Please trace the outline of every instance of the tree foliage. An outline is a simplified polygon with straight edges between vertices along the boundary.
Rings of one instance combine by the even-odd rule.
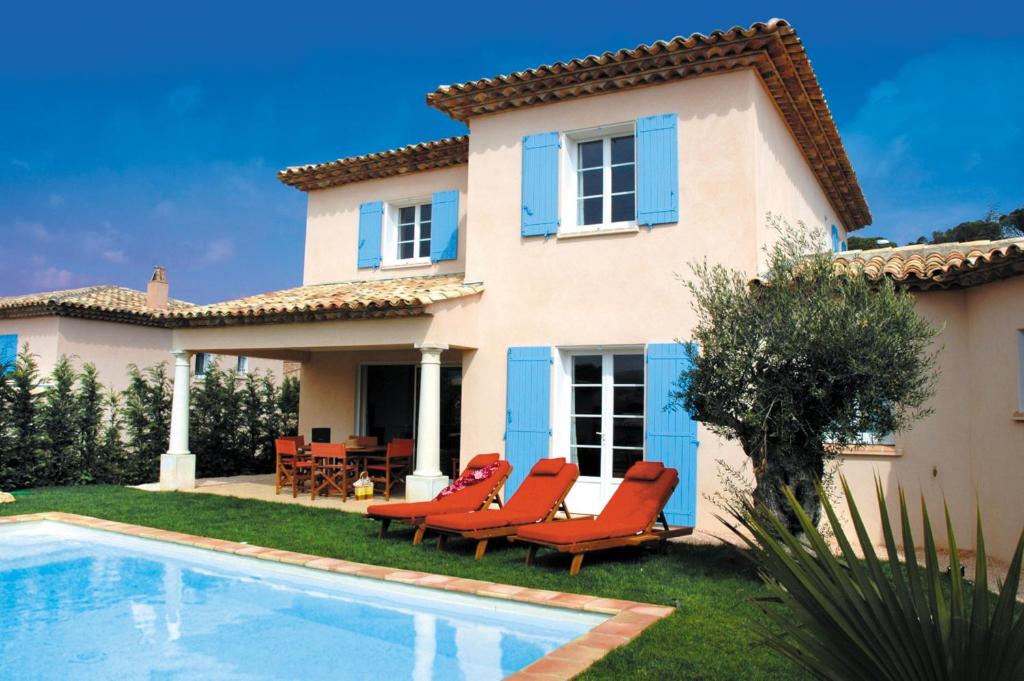
[[[753,284],[744,273],[705,263],[693,265],[694,278],[687,283],[698,319],[688,349],[692,367],[682,378],[676,398],[704,424],[726,438],[738,440],[752,462],[755,479],[754,501],[776,513],[793,531],[799,531],[797,520],[783,500],[782,487],[790,487],[815,521],[821,516],[817,483],[823,476],[827,459],[835,450],[853,444],[863,432],[887,433],[900,430],[924,414],[937,377],[931,345],[937,331],[915,312],[913,296],[886,280],[874,283],[860,276],[834,275],[831,254],[824,250],[821,236],[769,216],[769,222],[780,236],[767,253],[767,271]]]
[[[20,351],[13,371],[0,372],[0,489],[18,489],[37,486],[86,484],[137,484],[157,480],[160,455],[166,452],[169,436],[172,385],[164,363],[143,369],[132,365],[128,367],[129,385],[121,392],[103,388],[96,367],[87,363],[77,372],[69,359],[61,356],[46,380],[41,382],[35,357],[26,346]],[[297,379],[287,379],[279,390],[269,373],[248,375],[243,382],[234,371],[222,371],[215,366],[191,386],[192,426],[190,449],[196,455],[200,475],[230,475],[273,471],[273,440],[297,422]]]
[[[982,240],[998,240],[1007,238],[1024,236],[1024,206],[1005,214],[1001,214],[991,210],[983,219],[963,222],[949,229],[933,231],[930,238],[922,236],[917,240],[918,244],[936,244],[956,242],[966,242]]]

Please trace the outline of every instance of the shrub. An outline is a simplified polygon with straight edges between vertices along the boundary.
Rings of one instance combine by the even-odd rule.
[[[905,495],[899,489],[899,513],[905,562],[900,560],[900,550],[888,514],[884,492],[877,481],[877,494],[887,559],[878,558],[845,478],[841,482],[863,558],[859,558],[839,522],[831,502],[823,494],[823,507],[838,543],[839,555],[835,555],[791,490],[783,490],[786,500],[802,527],[806,543],[797,539],[777,516],[746,502],[732,510],[742,529],[733,529],[748,546],[780,608],[764,601],[759,604],[783,636],[766,632],[767,643],[818,677],[839,680],[963,680],[992,681],[1024,678],[1024,616],[1016,599],[1021,573],[1024,531],[997,597],[988,592],[985,547],[980,515],[977,522],[976,564],[973,586],[963,578],[951,518],[946,507],[946,529],[950,558],[948,578],[943,575],[926,505],[922,499],[924,566],[918,565]]]
[[[37,486],[97,483],[132,484],[151,482],[158,478],[159,456],[166,452],[169,436],[172,386],[164,363],[143,369],[133,365],[128,366],[129,383],[125,391],[104,390],[94,365],[86,363],[78,373],[66,357],[61,357],[44,384],[40,381],[35,358],[26,345],[19,354],[13,371],[0,372],[0,489],[18,489]],[[269,374],[249,374],[242,385],[234,371],[223,372],[213,365],[202,381],[191,384],[192,434],[190,448],[196,456],[200,475],[226,476],[274,470],[273,439],[297,426],[298,381],[290,377],[280,391]]]

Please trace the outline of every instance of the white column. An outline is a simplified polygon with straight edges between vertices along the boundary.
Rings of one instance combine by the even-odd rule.
[[[440,382],[441,354],[443,350],[447,349],[447,345],[425,344],[418,347],[422,352],[419,390],[420,394],[419,401],[414,474],[408,477],[406,483],[406,500],[411,501],[420,501],[433,499],[450,481],[440,473]]]
[[[171,352],[175,356],[169,446],[168,453],[161,455],[160,470],[160,490],[176,490],[195,487],[195,456],[189,452],[189,400],[191,376],[190,367],[190,352],[177,350]]]

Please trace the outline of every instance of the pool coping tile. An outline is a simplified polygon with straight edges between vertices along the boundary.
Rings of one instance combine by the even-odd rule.
[[[573,593],[553,591],[397,568],[386,567],[259,546],[62,512],[46,512],[33,514],[0,516],[0,524],[48,520],[147,539],[179,544],[256,559],[291,564],[322,571],[353,575],[362,578],[401,583],[441,591],[450,591],[491,598],[509,600],[547,607],[608,615],[608,619],[578,637],[507,677],[506,681],[566,681],[576,677],[612,650],[629,643],[650,626],[675,612],[675,608],[639,602]]]

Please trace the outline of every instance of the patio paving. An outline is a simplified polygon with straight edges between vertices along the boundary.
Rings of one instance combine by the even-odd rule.
[[[314,499],[307,493],[293,497],[290,489],[285,488],[280,495],[275,493],[274,474],[262,474],[200,479],[196,481],[196,488],[184,491],[191,493],[211,494],[279,503],[295,504],[320,508],[328,508],[351,512],[364,513],[369,505],[404,502],[404,497],[402,493],[392,495],[389,502],[385,502],[383,496],[378,495],[368,500],[356,500],[351,497],[344,502],[336,495]],[[137,486],[146,491],[159,491],[158,482]]]

